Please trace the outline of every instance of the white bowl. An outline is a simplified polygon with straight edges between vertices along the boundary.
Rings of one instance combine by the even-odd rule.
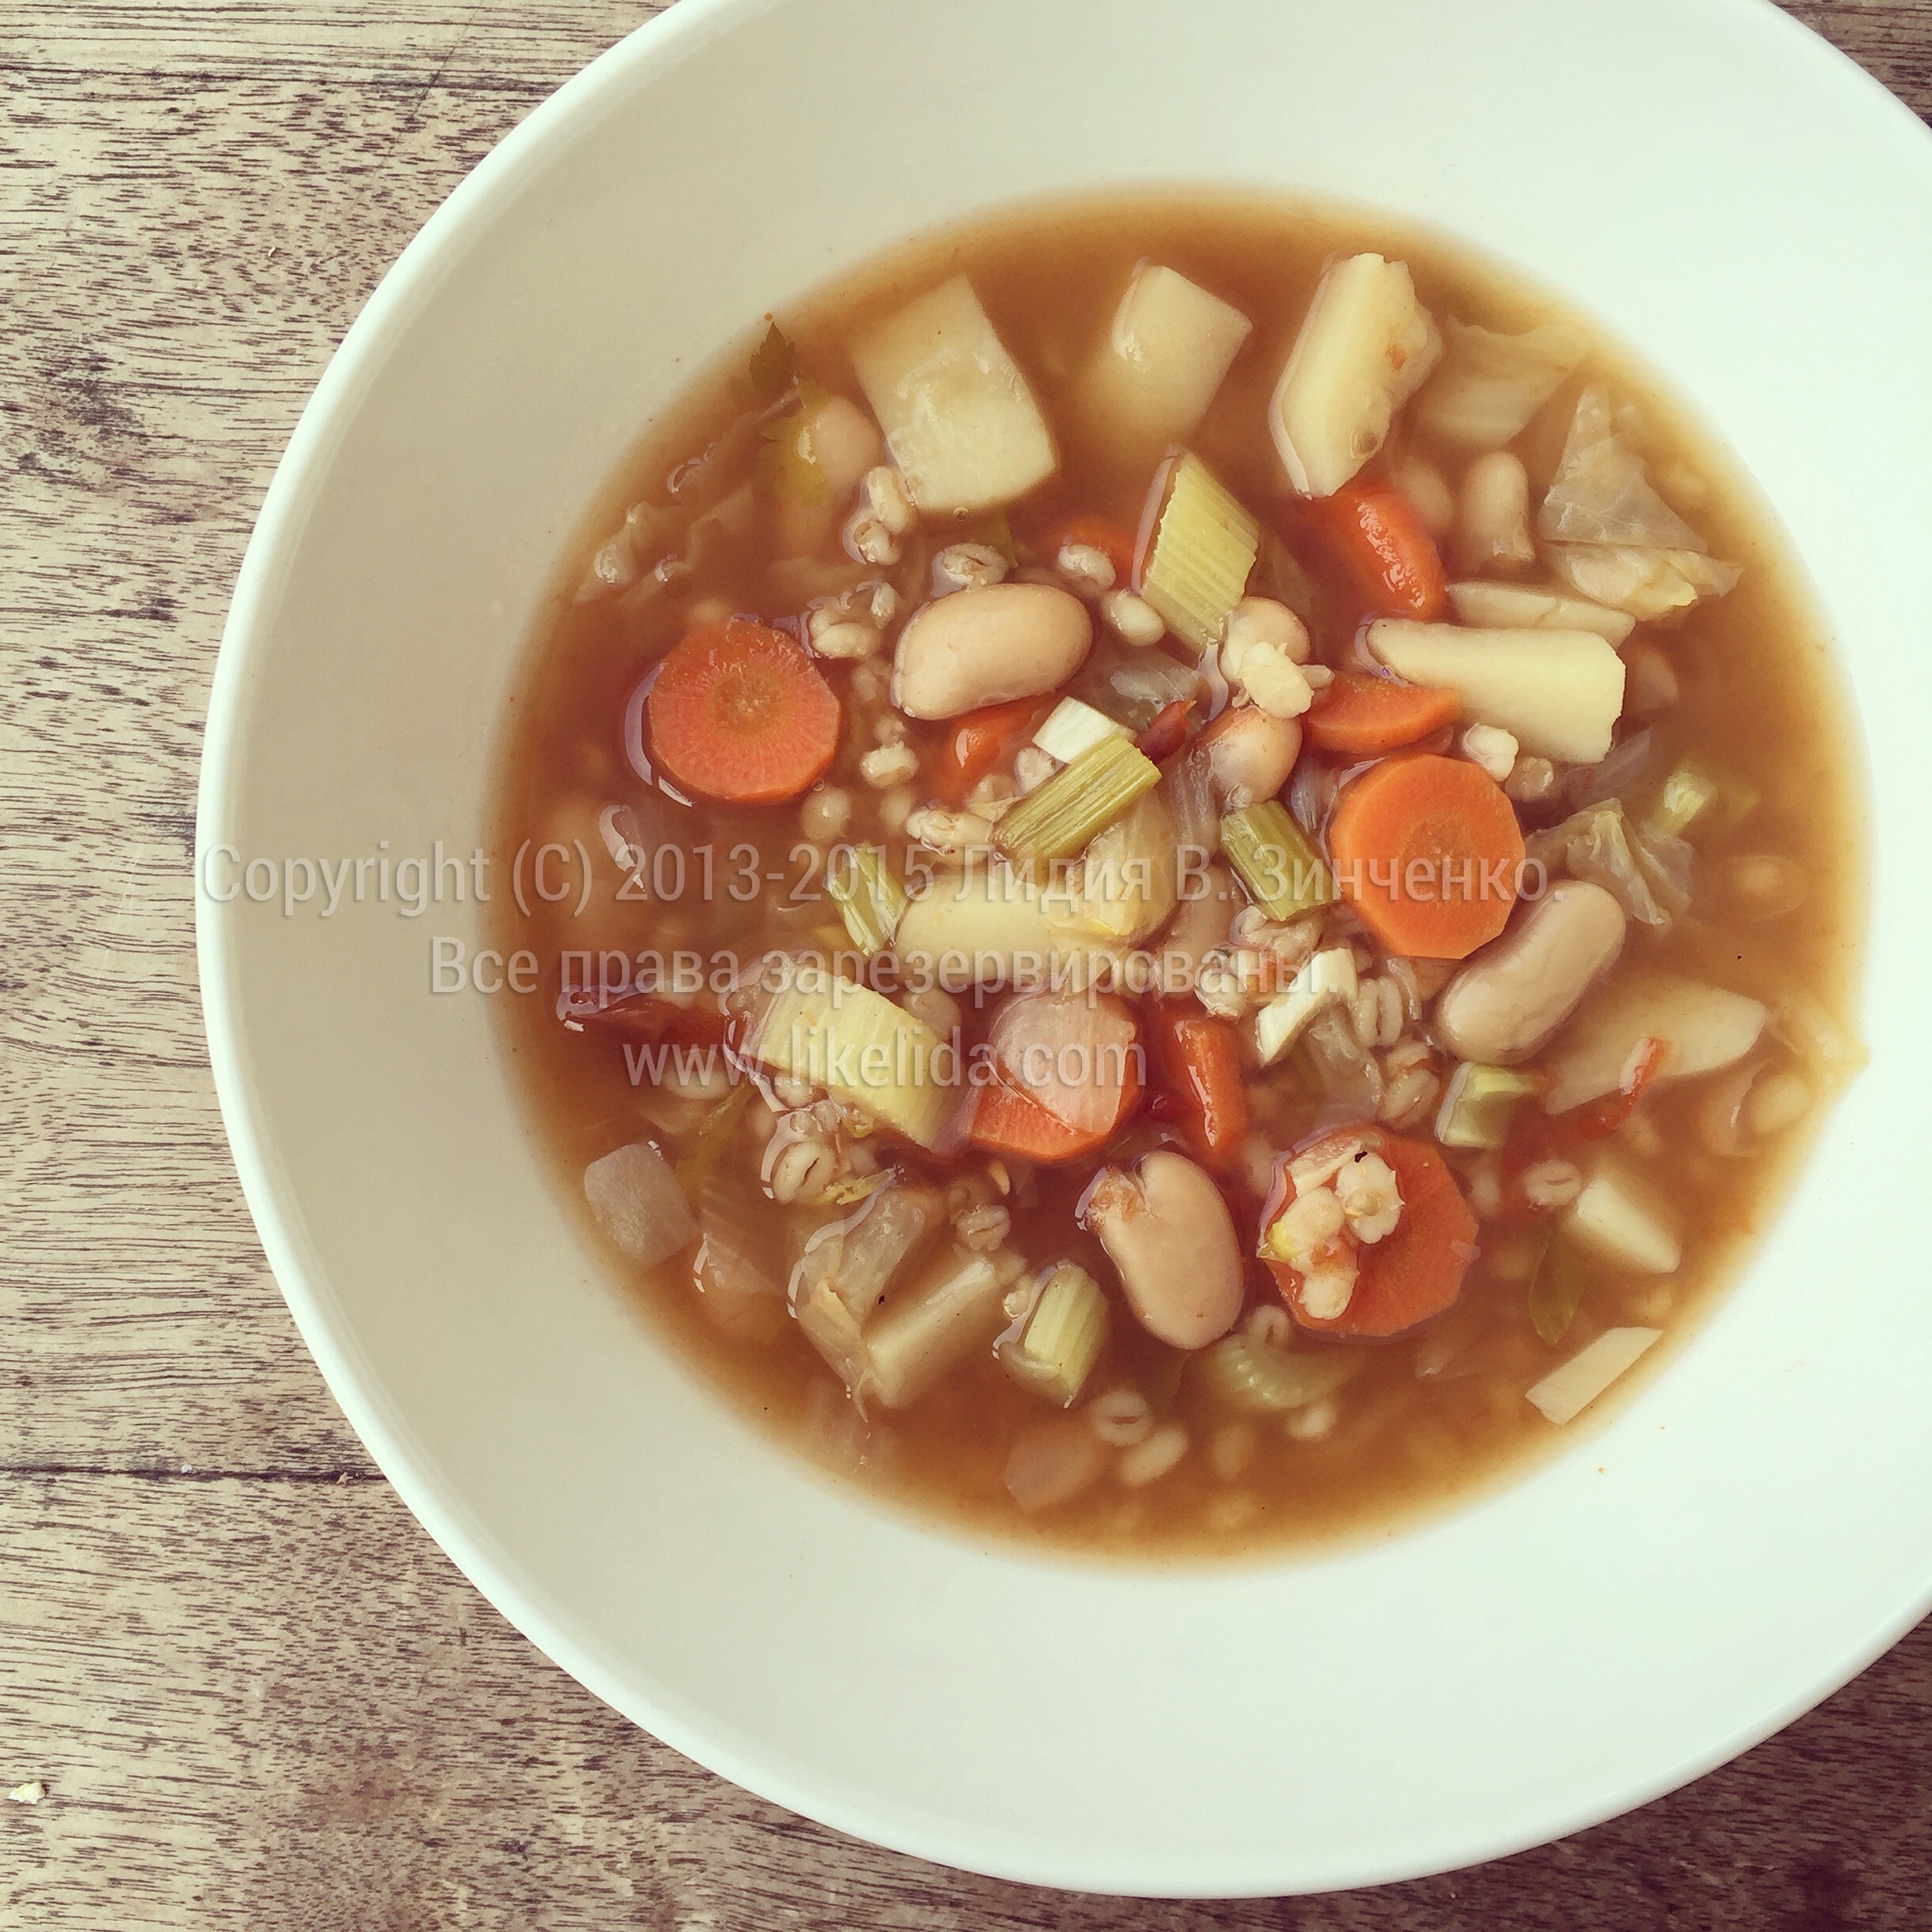
[[[1258,1894],[1391,1880],[1500,1854],[1598,1820],[1693,1777],[1780,1725],[1853,1673],[1925,1611],[1932,1578],[1932,1333],[1916,1162],[1932,1006],[1923,990],[1932,701],[1922,554],[1931,492],[1932,143],[1878,87],[1769,6],[1742,0],[979,0],[940,9],[893,0],[683,0],[542,107],[455,193],[383,283],[316,391],[262,511],[216,675],[200,802],[200,960],[215,1076],[249,1204],[298,1323],[348,1416],[427,1529],[519,1629],[598,1694],[701,1762],[788,1807],[886,1845],[993,1874],[1114,1893]],[[944,219],[1020,197],[1134,182],[1271,184],[1370,204],[1475,242],[1595,313],[1697,403],[1769,492],[1814,578],[1854,683],[1872,769],[1877,890],[1865,1019],[1876,1050],[1748,1278],[1628,1409],[1526,1479],[1428,1527],[1300,1561],[1167,1573],[1077,1566],[920,1525],[811,1473],[684,1370],[581,1245],[526,1139],[483,997],[431,994],[432,939],[479,942],[474,907],[447,901],[413,919],[390,904],[279,906],[217,898],[249,859],[256,889],[305,883],[295,861],[469,852],[477,842],[505,701],[563,541],[642,422],[719,343],[854,259]]]

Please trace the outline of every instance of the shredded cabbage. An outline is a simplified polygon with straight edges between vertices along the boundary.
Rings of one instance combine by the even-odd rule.
[[[1687,842],[1665,833],[1635,831],[1619,802],[1613,799],[1578,813],[1556,826],[1533,835],[1527,842],[1528,856],[1555,871],[1598,884],[1612,893],[1633,920],[1662,929],[1688,907],[1691,893],[1693,855]]]
[[[1600,385],[1589,384],[1581,392],[1558,467],[1542,504],[1538,526],[1543,537],[1557,541],[1703,552],[1708,548],[1702,537],[1667,504],[1650,483],[1642,459],[1621,440],[1613,426],[1608,395]]]
[[[1690,607],[1704,597],[1725,594],[1737,583],[1739,568],[1691,550],[1552,543],[1545,549],[1556,574],[1579,595],[1623,611],[1642,621],[1653,621]]]
[[[1589,345],[1582,331],[1564,324],[1548,324],[1515,335],[1451,320],[1447,327],[1448,350],[1441,368],[1415,406],[1422,425],[1446,440],[1470,448],[1500,448],[1513,440],[1582,361]]]

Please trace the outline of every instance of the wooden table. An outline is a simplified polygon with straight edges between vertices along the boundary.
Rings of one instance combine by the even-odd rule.
[[[0,1930],[218,1927],[255,1932],[427,1932],[428,1928],[1125,1927],[1777,1929],[1794,1932],[1932,1924],[1932,1625],[1785,1735],[1673,1798],[1566,1843],[1461,1875],[1322,1900],[1178,1907],[1068,1897],[942,1873],[805,1825],[724,1785],[631,1727],[539,1657],[469,1588],[402,1507],[336,1411],[284,1312],[236,1186],[208,1079],[195,975],[189,866],[200,736],[219,631],[253,512],[302,402],[343,330],[404,242],[460,177],[543,95],[656,8],[639,0],[5,0],[0,9]],[[1932,107],[1932,0],[1794,6],[1923,111]]]

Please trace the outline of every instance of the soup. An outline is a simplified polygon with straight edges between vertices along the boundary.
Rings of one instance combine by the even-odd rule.
[[[539,957],[541,994],[510,1004],[512,1046],[537,1128],[601,1249],[710,1377],[772,1428],[871,1487],[973,1526],[1121,1551],[1239,1550],[1395,1520],[1556,1444],[1693,1314],[1780,1199],[1819,1107],[1858,1059],[1843,1016],[1858,941],[1859,835],[1832,672],[1762,508],[1646,376],[1583,320],[1432,239],[1285,204],[1147,199],[1013,218],[908,249],[757,331],[647,435],[575,552],[505,739],[500,847],[529,885],[500,938]]]

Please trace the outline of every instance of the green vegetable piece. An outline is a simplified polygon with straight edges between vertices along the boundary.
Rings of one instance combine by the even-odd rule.
[[[1357,1373],[1362,1364],[1359,1354],[1338,1350],[1294,1354],[1245,1332],[1237,1332],[1214,1344],[1196,1358],[1193,1372],[1211,1399],[1230,1409],[1251,1414],[1276,1414],[1308,1406],[1335,1392]]]
[[[1335,901],[1339,896],[1333,879],[1313,846],[1279,800],[1267,800],[1224,816],[1220,825],[1221,848],[1253,900],[1274,919],[1285,921]]]
[[[1024,1386],[1064,1409],[1076,1400],[1104,1346],[1109,1325],[1105,1294],[1088,1273],[1073,1263],[1061,1263],[1052,1271],[1017,1335],[1000,1347],[1002,1363]]]
[[[675,1176],[694,1208],[705,1181],[715,1168],[754,1091],[750,1084],[740,1083],[710,1111],[700,1128],[692,1152],[674,1167]]]
[[[1169,477],[1167,494],[1141,586],[1141,593],[1178,635],[1203,651],[1219,644],[1230,613],[1242,597],[1258,554],[1260,532],[1256,520],[1193,455],[1184,453],[1175,461]]]
[[[1159,782],[1159,769],[1125,738],[1109,737],[1095,744],[1005,814],[994,828],[994,842],[1017,868],[1025,873],[1043,869],[1081,850]]]
[[[1444,1146],[1492,1149],[1505,1145],[1511,1115],[1516,1103],[1539,1091],[1541,1083],[1534,1075],[1482,1063],[1464,1062],[1458,1065],[1447,1086],[1436,1121],[1436,1138]]]
[[[1544,1252],[1528,1290],[1528,1304],[1533,1324],[1541,1341],[1553,1348],[1560,1343],[1571,1325],[1589,1284],[1589,1271],[1583,1260],[1564,1241],[1552,1240]]]
[[[852,942],[870,957],[884,951],[889,945],[908,901],[904,887],[893,872],[884,849],[868,843],[836,852],[826,871],[826,890],[840,908]]]

